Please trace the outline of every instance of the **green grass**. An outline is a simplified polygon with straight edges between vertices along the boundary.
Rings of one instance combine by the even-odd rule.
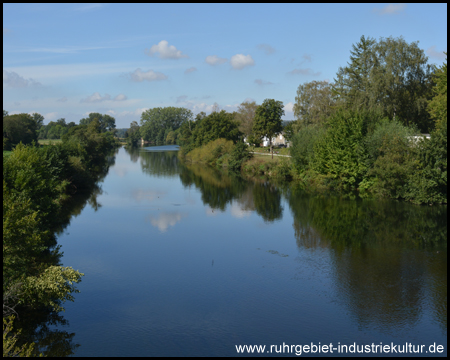
[[[62,140],[60,139],[39,139],[38,141],[39,145],[54,145],[62,142]]]
[[[269,154],[269,147],[258,147],[260,148],[254,147],[249,147],[249,151],[253,152],[257,152],[262,153]],[[275,146],[273,150],[275,155],[276,152],[281,155],[290,155],[289,150],[288,148],[277,148]]]
[[[3,154],[4,157],[9,157],[12,153],[12,151],[5,151],[4,149]]]

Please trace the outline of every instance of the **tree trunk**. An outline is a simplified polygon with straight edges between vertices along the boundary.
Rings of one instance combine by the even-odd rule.
[[[271,140],[271,138],[269,138],[269,143],[272,156],[272,160],[273,158],[273,148]]]

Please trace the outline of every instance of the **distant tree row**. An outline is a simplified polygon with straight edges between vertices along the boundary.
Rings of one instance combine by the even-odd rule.
[[[88,117],[80,120],[80,125],[76,125],[74,122],[66,123],[65,118],[59,118],[56,122],[50,121],[47,125],[43,125],[44,118],[41,114],[35,113],[31,115],[25,113],[9,115],[8,111],[3,110],[3,150],[11,150],[20,142],[27,144],[38,141],[38,139],[60,139],[69,132],[70,129],[77,126],[87,126],[94,121],[98,124],[99,131],[103,133],[108,132],[115,135],[115,119],[107,114],[94,113],[90,113]]]

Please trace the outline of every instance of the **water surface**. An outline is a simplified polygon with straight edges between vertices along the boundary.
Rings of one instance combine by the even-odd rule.
[[[185,166],[178,161],[175,147],[130,149],[120,149],[95,201],[95,206],[86,206],[59,238],[64,254],[63,263],[85,273],[74,303],[66,303],[65,317],[70,325],[61,328],[75,335],[72,341],[80,346],[74,350],[76,356],[236,356],[235,345],[253,344],[267,345],[322,343],[360,344],[383,343],[441,344],[447,346],[447,207],[420,207],[392,201],[358,201],[308,195],[292,187],[276,187],[267,183],[251,183],[204,166]]]

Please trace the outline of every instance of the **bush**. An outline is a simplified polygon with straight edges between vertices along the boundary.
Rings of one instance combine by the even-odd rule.
[[[331,180],[330,186],[342,190],[350,190],[355,189],[367,171],[365,160],[366,155],[363,143],[366,121],[366,115],[360,113],[340,110],[328,119],[326,133],[315,142],[314,147],[314,159],[312,162],[312,169],[318,173],[326,176]]]
[[[229,165],[229,169],[233,171],[240,171],[243,162],[247,161],[247,160],[252,158],[252,154],[249,151],[248,147],[244,142],[240,141],[238,141],[236,145],[234,145],[233,149],[230,155],[230,158],[228,163]]]
[[[291,156],[296,168],[300,172],[305,171],[310,165],[313,160],[314,156],[314,145],[325,133],[325,128],[313,125],[302,127],[298,133],[294,135],[291,146],[290,151]]]
[[[416,203],[447,203],[447,122],[442,122],[440,127],[435,130],[431,135],[431,139],[423,142],[419,148],[418,160],[419,164],[419,169],[411,174],[408,185],[405,197],[410,200]]]
[[[198,148],[194,149],[185,155],[185,159],[189,161],[194,162],[206,163],[210,165],[216,165],[216,161],[221,157],[226,154],[230,154],[233,148],[233,141],[221,138],[210,142]]]

